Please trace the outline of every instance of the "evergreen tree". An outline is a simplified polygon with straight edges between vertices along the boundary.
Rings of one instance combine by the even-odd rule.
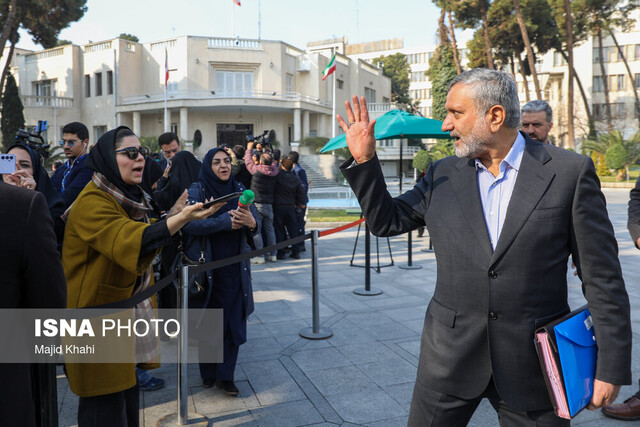
[[[457,76],[457,72],[453,56],[452,50],[450,46],[439,45],[435,53],[429,62],[429,69],[426,73],[430,80],[432,85],[431,89],[432,97],[432,118],[438,120],[444,120],[447,114],[445,106],[449,83]]]
[[[380,64],[383,71],[383,75],[391,79],[391,84],[392,102],[410,105],[412,100],[409,96],[409,89],[410,81],[409,79],[410,67],[407,61],[407,56],[401,53],[396,53],[396,54],[384,56],[384,55],[373,60],[373,64]]]
[[[2,116],[0,120],[0,129],[2,133],[2,140],[3,152],[5,152],[9,145],[14,141],[17,130],[24,128],[25,122],[23,111],[23,105],[20,99],[17,85],[13,75],[9,74],[7,78],[4,94],[2,101]]]

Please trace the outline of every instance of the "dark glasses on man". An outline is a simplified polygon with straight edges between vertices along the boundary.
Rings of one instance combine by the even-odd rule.
[[[140,154],[144,157],[148,156],[150,151],[147,147],[137,147],[139,148],[132,147],[129,147],[114,151],[117,153],[124,152],[129,158],[130,159],[135,160],[138,156],[138,154]]]
[[[59,143],[60,146],[64,146],[66,144],[70,147],[74,147],[74,144],[82,142],[79,140],[60,140]]]

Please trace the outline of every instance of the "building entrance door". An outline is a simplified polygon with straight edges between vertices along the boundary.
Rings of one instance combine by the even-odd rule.
[[[217,124],[217,146],[226,145],[230,147],[237,145],[241,145],[246,147],[246,135],[253,135],[253,124]]]

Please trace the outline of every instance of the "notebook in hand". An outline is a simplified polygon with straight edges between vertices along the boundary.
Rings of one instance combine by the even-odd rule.
[[[591,316],[586,305],[538,329],[535,334],[535,342],[543,373],[551,399],[557,415],[562,418],[570,419],[587,406],[593,393],[593,384],[595,375],[597,352],[597,348]]]

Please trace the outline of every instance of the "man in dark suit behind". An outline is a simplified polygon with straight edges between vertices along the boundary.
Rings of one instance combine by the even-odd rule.
[[[568,312],[566,275],[569,254],[574,258],[593,319],[598,345],[598,362],[590,410],[613,402],[621,384],[630,384],[631,342],[629,303],[617,255],[617,245],[592,161],[587,157],[531,139],[518,131],[520,112],[515,81],[503,72],[475,68],[456,77],[450,84],[446,102],[447,116],[441,128],[455,138],[456,155],[431,164],[424,179],[408,192],[394,199],[389,195],[375,151],[374,124],[369,118],[364,98],[353,97],[353,107],[346,101],[348,124],[338,115],[353,157],[340,167],[359,200],[372,233],[378,236],[396,235],[426,225],[433,242],[437,263],[437,284],[425,318],[418,369],[409,418],[409,426],[441,426],[466,425],[482,398],[488,397],[503,425],[569,425],[569,421],[555,417],[533,344],[534,329]]]
[[[45,197],[42,193],[23,189],[0,182],[0,269],[2,276],[0,291],[0,308],[64,308],[66,303],[66,284],[53,229],[53,222],[49,214]],[[36,408],[32,386],[31,364],[0,364],[0,376],[4,385],[0,390],[0,425],[35,426],[36,412],[40,418],[41,407]],[[56,402],[52,405],[55,411]]]

